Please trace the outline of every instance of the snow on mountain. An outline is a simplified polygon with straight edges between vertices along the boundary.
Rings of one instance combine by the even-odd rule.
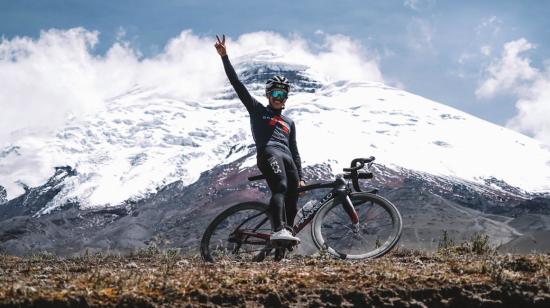
[[[268,52],[233,60],[242,79],[259,101],[266,102],[263,92],[263,81],[275,72],[290,76],[294,89],[287,103],[286,114],[296,122],[298,143],[304,166],[327,163],[337,172],[356,157],[377,156],[377,163],[396,169],[404,168],[465,182],[495,186],[495,179],[529,192],[550,192],[550,149],[533,139],[431,100],[376,82],[357,80],[326,81],[304,65],[281,62]],[[45,213],[70,201],[78,201],[83,208],[117,205],[155,192],[164,185],[177,180],[189,185],[197,180],[201,173],[217,165],[233,161],[254,150],[247,111],[228,85],[217,95],[201,102],[157,93],[154,88],[136,87],[106,103],[106,109],[83,120],[69,120],[66,126],[53,137],[45,137],[33,131],[21,131],[17,142],[0,149],[0,184],[6,188],[8,200],[22,193],[24,185],[35,186],[45,182],[53,173],[53,167],[70,165],[78,175],[64,179],[64,188],[41,212]],[[242,167],[255,165],[255,160],[252,156]]]
[[[325,86],[318,93],[301,95],[287,112],[299,123],[298,134],[300,148],[307,163],[313,163],[332,158],[345,165],[353,157],[372,155],[378,157],[377,162],[442,176],[447,176],[483,184],[486,179],[495,178],[530,192],[550,191],[550,149],[537,141],[513,131],[485,121],[455,109],[380,83],[347,81],[340,81]],[[307,136],[322,136],[322,138],[312,138]]]

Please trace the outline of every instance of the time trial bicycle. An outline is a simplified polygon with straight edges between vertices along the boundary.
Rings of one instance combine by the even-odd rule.
[[[359,180],[373,178],[373,172],[360,172],[362,168],[370,169],[375,157],[353,159],[350,168],[343,168],[344,173],[331,182],[316,183],[298,188],[299,193],[309,191],[331,188],[330,192],[320,199],[308,202],[309,206],[301,208],[297,216],[297,221],[292,228],[292,233],[295,235],[311,222],[311,234],[316,247],[338,258],[345,259],[362,259],[379,257],[387,253],[397,244],[402,232],[402,218],[396,206],[386,199],[378,195],[378,190],[361,191]],[[201,256],[205,261],[214,262],[224,259],[246,261],[261,261],[272,254],[275,260],[281,260],[286,253],[294,248],[292,245],[275,247],[270,243],[271,225],[267,204],[256,201],[238,203],[225,210],[210,223],[203,235],[201,242]],[[251,181],[266,179],[262,174],[247,178]]]

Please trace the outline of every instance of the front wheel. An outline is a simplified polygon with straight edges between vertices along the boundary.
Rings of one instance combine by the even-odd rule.
[[[359,224],[353,225],[341,202],[335,199],[322,206],[313,221],[312,234],[316,246],[320,249],[326,249],[330,254],[343,259],[360,259],[380,257],[392,249],[397,243],[401,235],[402,227],[402,218],[396,207],[386,199],[374,194],[361,192],[349,194],[350,199],[359,217]]]

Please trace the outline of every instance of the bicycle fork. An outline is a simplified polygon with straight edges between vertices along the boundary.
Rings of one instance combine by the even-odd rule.
[[[350,218],[355,232],[358,231],[359,224],[359,218],[357,213],[349,196],[349,191],[345,184],[345,183],[342,179],[342,183],[339,183],[338,187],[335,189],[344,209]]]

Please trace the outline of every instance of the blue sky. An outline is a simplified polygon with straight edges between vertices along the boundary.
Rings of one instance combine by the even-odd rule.
[[[528,87],[541,87],[547,80],[550,57],[550,1],[465,1],[421,0],[379,1],[279,1],[275,2],[253,1],[112,1],[52,1],[1,0],[0,5],[0,34],[6,41],[18,36],[39,37],[40,31],[52,28],[65,29],[77,27],[100,31],[99,42],[93,51],[101,55],[113,45],[123,30],[125,39],[145,57],[160,53],[169,39],[177,36],[182,30],[191,29],[198,36],[211,36],[222,32],[234,38],[246,33],[261,31],[274,31],[286,37],[295,34],[314,42],[319,39],[318,32],[345,35],[359,42],[368,53],[376,57],[384,79],[409,91],[449,105],[500,125],[510,125],[510,120],[518,116],[517,101],[528,99],[546,111],[544,104]],[[526,41],[510,61],[521,64],[527,61],[536,74],[527,76],[507,70],[508,63],[505,59],[506,44],[522,39]],[[531,136],[549,135],[543,123],[532,129],[522,122],[515,127]],[[480,96],[479,88],[486,82],[492,82],[491,90]],[[524,121],[535,121],[528,117]]]

